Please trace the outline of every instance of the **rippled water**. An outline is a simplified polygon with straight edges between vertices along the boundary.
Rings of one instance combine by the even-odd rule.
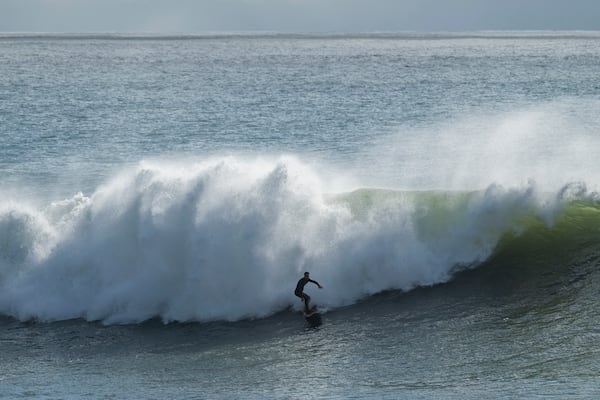
[[[600,126],[600,36],[595,32],[474,34],[409,34],[334,36],[271,35],[175,37],[0,35],[0,398],[372,398],[376,399],[595,398],[600,394],[597,315],[598,264],[598,130]],[[307,328],[292,290],[303,269],[309,269],[325,289],[306,289],[325,311],[321,327]]]

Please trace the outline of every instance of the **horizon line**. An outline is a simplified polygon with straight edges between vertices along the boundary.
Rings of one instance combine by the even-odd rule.
[[[0,38],[36,38],[95,39],[191,39],[239,37],[250,37],[325,38],[333,37],[348,38],[410,38],[479,38],[553,38],[558,37],[571,38],[600,37],[600,30],[588,30],[584,29],[572,30],[548,30],[542,29],[520,30],[509,29],[505,30],[437,30],[359,31],[355,32],[345,31],[301,31],[293,32],[258,30],[237,30],[182,32],[138,31],[125,32],[119,31],[56,32],[52,31],[0,31]]]

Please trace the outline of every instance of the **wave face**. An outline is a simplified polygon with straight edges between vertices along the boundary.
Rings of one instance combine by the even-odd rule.
[[[362,189],[351,192],[331,193],[317,173],[292,156],[271,160],[249,160],[233,157],[182,163],[145,162],[122,172],[88,196],[79,193],[70,199],[35,208],[19,202],[5,202],[0,207],[0,313],[23,320],[34,319],[47,321],[80,318],[108,323],[133,323],[155,318],[170,321],[234,320],[266,316],[289,307],[300,308],[300,302],[292,294],[297,280],[307,269],[325,288],[306,287],[317,303],[327,308],[348,305],[368,295],[391,289],[409,290],[448,281],[461,270],[474,268],[503,249],[524,246],[536,229],[548,229],[556,236],[571,235],[577,224],[599,223],[597,198],[581,184],[572,184],[555,193],[541,193],[532,182],[518,189],[492,186],[483,191],[463,192],[434,191],[406,192],[376,189]],[[576,218],[586,212],[586,218]]]

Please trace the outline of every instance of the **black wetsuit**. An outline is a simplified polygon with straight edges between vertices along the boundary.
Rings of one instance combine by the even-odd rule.
[[[306,294],[303,291],[305,285],[309,282],[315,283],[318,287],[319,286],[321,285],[317,282],[306,277],[302,277],[298,282],[294,294],[297,296],[304,299],[305,307],[305,311],[308,312],[309,310],[309,305],[310,297]]]

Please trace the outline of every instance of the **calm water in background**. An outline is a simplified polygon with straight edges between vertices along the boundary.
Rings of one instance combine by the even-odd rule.
[[[432,35],[131,37],[0,35],[0,397],[13,398],[498,398],[596,398],[600,393],[597,315],[600,209],[597,196],[600,116],[600,36],[596,33],[506,33]],[[292,290],[305,268],[326,288],[306,287],[309,294],[326,310],[321,328],[307,328]]]

